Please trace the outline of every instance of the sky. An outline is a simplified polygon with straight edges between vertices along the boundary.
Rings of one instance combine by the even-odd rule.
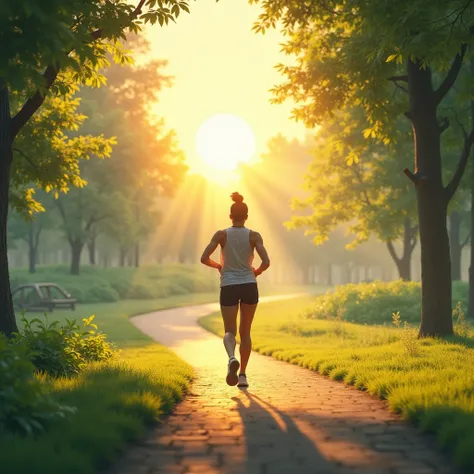
[[[216,114],[234,114],[245,120],[254,131],[256,146],[255,158],[265,151],[268,140],[280,132],[289,138],[304,138],[305,127],[289,119],[293,104],[272,105],[270,88],[282,82],[282,77],[274,67],[279,62],[289,63],[290,59],[280,52],[280,44],[284,39],[279,31],[270,31],[263,35],[254,33],[251,28],[261,9],[242,0],[198,0],[190,2],[191,14],[181,14],[176,23],[161,27],[157,24],[147,29],[147,35],[152,45],[152,53],[154,57],[168,60],[167,73],[174,76],[174,86],[161,92],[160,101],[154,109],[157,114],[165,118],[167,126],[175,130],[192,170],[197,168],[200,160],[196,151],[196,135],[200,127],[207,119]]]

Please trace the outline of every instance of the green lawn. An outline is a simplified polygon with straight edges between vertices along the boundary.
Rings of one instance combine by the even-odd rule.
[[[141,436],[148,426],[166,415],[185,394],[193,375],[192,368],[167,349],[141,333],[129,321],[129,317],[136,314],[172,307],[215,301],[216,293],[189,294],[155,300],[133,301],[129,300],[117,302],[78,306],[77,312],[59,311],[47,315],[50,321],[66,318],[81,318],[96,314],[95,322],[121,350],[115,361],[90,366],[77,377],[52,380],[52,391],[56,399],[65,405],[75,407],[78,411],[67,419],[54,423],[46,432],[35,437],[0,435],[0,445],[9,449],[0,449],[0,461],[1,471],[9,474],[90,474],[110,463],[127,442]],[[28,319],[39,314],[27,314]]]
[[[306,318],[307,308],[316,306],[317,297],[310,296],[281,302],[262,304],[256,315],[252,335],[254,349],[263,354],[317,371],[334,379],[339,380],[387,400],[391,409],[401,414],[405,419],[415,422],[424,430],[435,434],[440,446],[450,451],[456,463],[474,470],[474,339],[471,334],[444,341],[431,339],[417,340],[415,329],[403,329],[347,323],[337,318],[326,320]],[[219,314],[201,318],[202,327],[222,336],[222,325]]]

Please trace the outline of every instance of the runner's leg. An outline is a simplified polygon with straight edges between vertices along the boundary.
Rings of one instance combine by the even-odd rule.
[[[237,321],[238,305],[232,306],[221,306],[221,312],[224,324],[225,333],[223,341],[226,350],[229,358],[234,356],[235,352],[236,341]]]
[[[240,343],[241,367],[240,372],[245,374],[252,347],[251,334],[251,327],[257,307],[257,304],[249,304],[241,303],[240,308],[240,327],[239,325]]]

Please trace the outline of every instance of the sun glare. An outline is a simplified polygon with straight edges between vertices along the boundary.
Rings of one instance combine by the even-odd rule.
[[[253,132],[249,125],[240,117],[230,114],[219,114],[213,116],[204,122],[198,131],[196,138],[196,147],[198,155],[207,167],[216,170],[227,172],[236,170],[239,164],[249,162],[255,153],[255,137]]]

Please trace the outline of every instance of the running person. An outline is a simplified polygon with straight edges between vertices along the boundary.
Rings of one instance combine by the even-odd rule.
[[[248,217],[248,207],[243,201],[243,197],[238,193],[233,193],[231,197],[234,202],[231,207],[229,216],[232,221],[232,227],[225,230],[217,231],[204,251],[201,259],[202,263],[219,271],[221,276],[220,303],[225,332],[224,339],[224,345],[229,358],[226,381],[229,386],[248,387],[246,369],[252,348],[250,332],[259,297],[256,278],[270,266],[270,261],[260,234],[245,227],[245,222]],[[237,315],[240,304],[240,322],[239,331],[241,344],[240,349],[241,365],[235,356],[237,321]],[[220,244],[221,250],[221,263],[214,262],[210,257]],[[254,248],[262,260],[259,269],[253,268]]]

